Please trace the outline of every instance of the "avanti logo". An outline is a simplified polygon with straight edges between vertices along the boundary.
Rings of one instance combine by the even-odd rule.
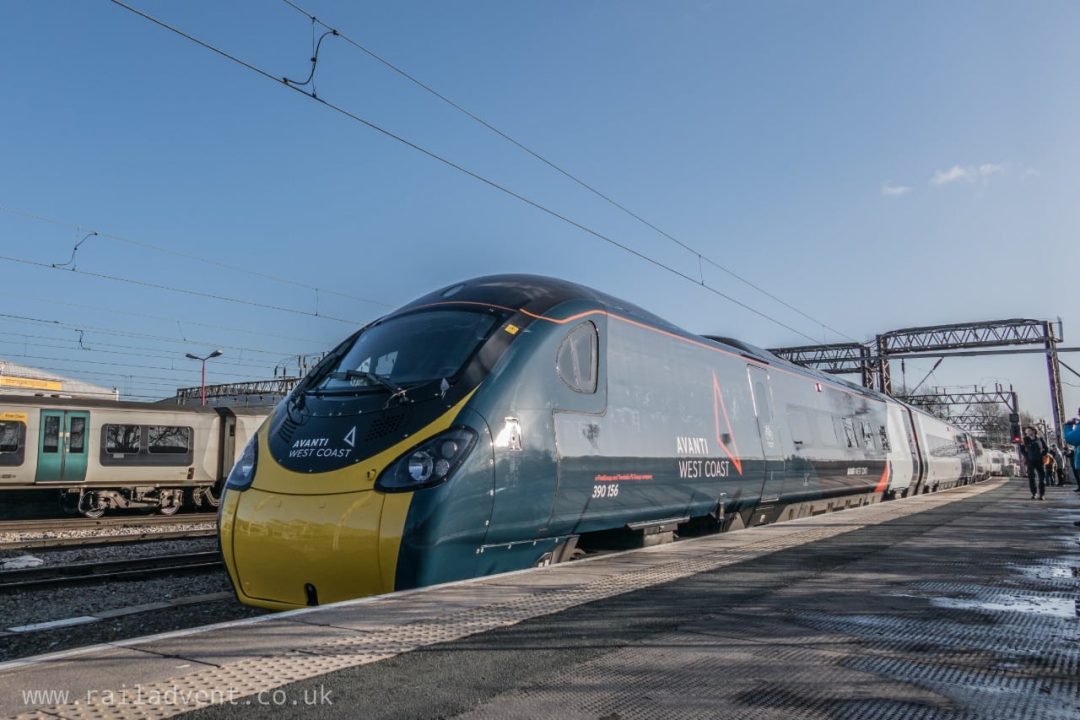
[[[351,447],[355,447],[356,426],[353,426],[349,432],[346,435],[343,440],[347,444]]]

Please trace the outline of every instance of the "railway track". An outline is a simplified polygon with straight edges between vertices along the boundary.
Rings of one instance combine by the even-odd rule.
[[[191,513],[168,516],[152,515],[142,516],[138,515],[106,517],[96,519],[82,518],[58,518],[15,520],[0,520],[0,534],[8,532],[24,532],[89,529],[122,526],[148,526],[196,524],[214,522],[215,515],[208,513]]]
[[[190,553],[72,564],[0,572],[0,593],[102,582],[109,582],[139,580],[182,573],[192,573],[220,569],[222,565],[220,554],[216,551]]]

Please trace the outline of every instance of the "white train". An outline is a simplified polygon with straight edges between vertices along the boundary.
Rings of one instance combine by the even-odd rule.
[[[54,494],[64,511],[98,518],[111,508],[145,508],[172,515],[186,503],[199,507],[217,507],[222,484],[239,452],[266,417],[267,408],[196,408],[109,401],[13,396],[0,396],[0,507],[12,501],[7,499],[26,496],[18,490]]]

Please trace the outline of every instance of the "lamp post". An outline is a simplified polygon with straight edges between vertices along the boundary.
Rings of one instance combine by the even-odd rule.
[[[201,357],[192,353],[186,353],[187,358],[202,362],[201,381],[201,405],[205,407],[206,401],[206,364],[207,360],[221,356],[223,353],[219,350],[214,350],[208,356]]]

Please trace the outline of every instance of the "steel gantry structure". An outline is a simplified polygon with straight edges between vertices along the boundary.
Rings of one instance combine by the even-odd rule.
[[[214,404],[220,404],[224,401],[230,404],[259,405],[270,405],[275,404],[290,393],[301,378],[295,377],[281,377],[271,380],[205,385],[205,397]],[[199,400],[202,391],[201,387],[177,388],[175,402],[179,405],[190,404]]]
[[[981,388],[975,388],[971,391],[963,390],[948,391],[939,389],[932,392],[914,395],[896,396],[900,400],[912,405],[921,407],[931,412],[945,408],[947,412],[941,413],[942,417],[965,431],[987,437],[997,431],[1002,435],[993,439],[1004,443],[1009,433],[1011,421],[992,414],[973,412],[973,407],[1001,405],[1008,409],[1010,417],[1015,417],[1019,412],[1017,393],[1010,387],[1006,389],[1000,385],[996,385],[993,393]],[[953,412],[953,408],[963,408],[958,412]]]
[[[890,360],[894,359],[938,358],[939,364],[945,357],[1033,353],[1045,354],[1053,417],[1058,442],[1062,443],[1061,430],[1064,414],[1058,353],[1076,351],[1080,348],[1059,348],[1062,338],[1061,324],[1045,320],[1025,319],[1002,320],[906,328],[877,335],[871,343],[839,343],[772,349],[773,353],[792,362],[835,374],[859,373],[864,387],[877,389],[889,395],[893,394]],[[1024,345],[1042,345],[1040,349],[1016,348]]]

